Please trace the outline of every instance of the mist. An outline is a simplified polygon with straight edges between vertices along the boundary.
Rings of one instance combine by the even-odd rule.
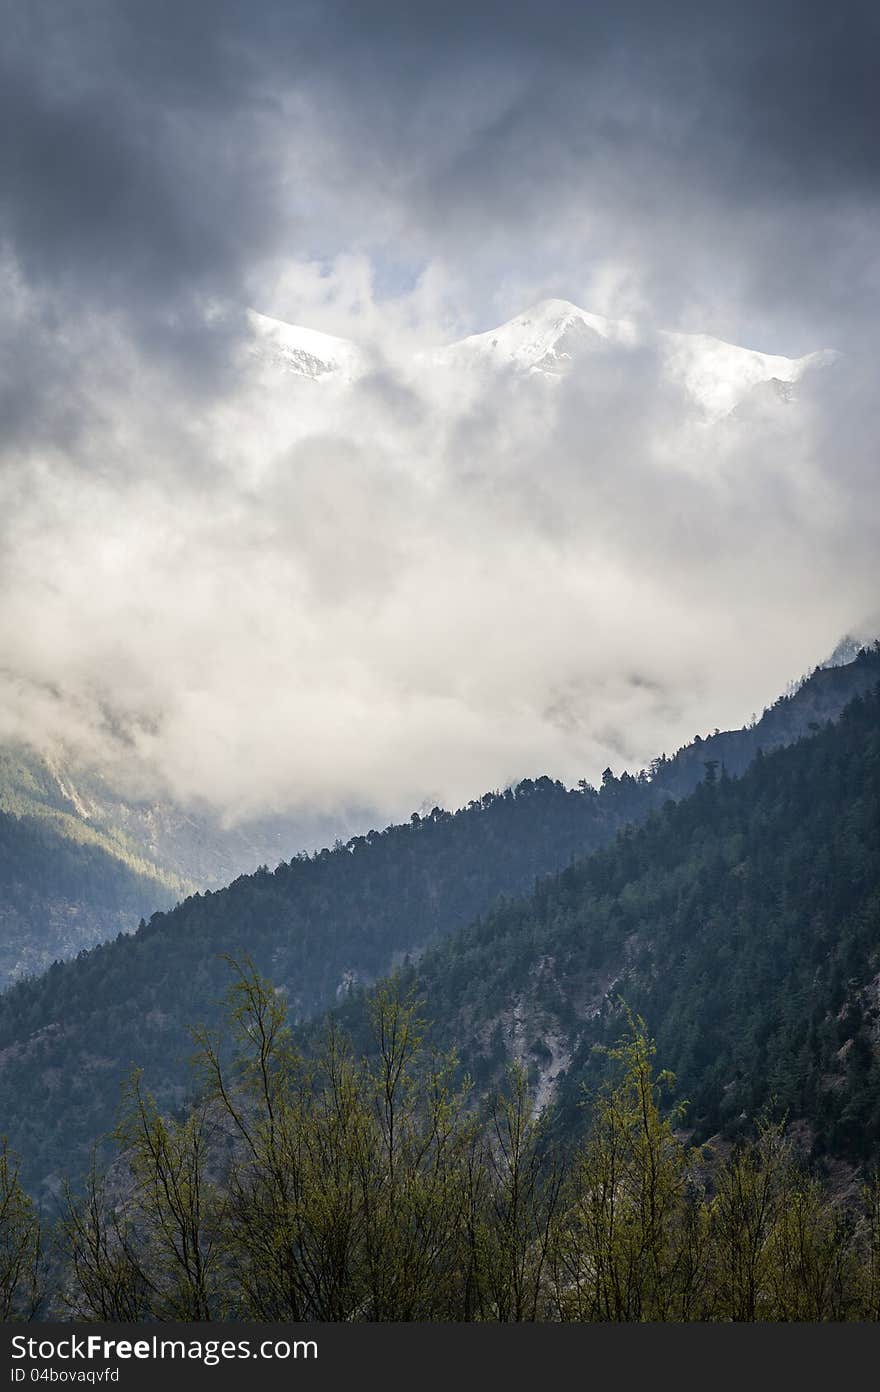
[[[869,384],[849,358],[807,376],[794,403],[762,396],[718,420],[707,420],[648,348],[586,362],[561,381],[450,369],[414,372],[409,358],[375,354],[373,371],[351,387],[301,380],[240,351],[225,394],[200,401],[134,362],[120,372],[116,345],[108,344],[79,376],[84,406],[77,441],[8,466],[4,473],[1,735],[66,748],[149,795],[205,801],[232,820],[270,810],[344,817],[356,806],[393,818],[428,804],[452,805],[530,775],[597,781],[604,766],[636,768],[701,731],[743,722],[827,654],[874,606],[878,533]]]
[[[229,821],[273,810],[349,824],[354,808],[388,819],[436,803],[455,805],[528,775],[597,780],[605,766],[636,768],[701,731],[742,723],[828,654],[846,630],[869,636],[878,611],[877,241],[876,86],[866,61],[877,10],[858,4],[837,21],[818,6],[739,6],[732,24],[690,4],[649,5],[447,8],[431,28],[411,24],[407,7],[331,5],[308,17],[285,5],[91,5],[74,15],[43,1],[9,11],[4,65],[0,231],[0,739],[64,748],[138,795],[208,803]],[[640,348],[595,359],[552,385],[511,372],[415,371],[416,354],[493,325],[549,294],[646,327]],[[840,359],[805,377],[791,403],[761,392],[711,420],[663,369],[650,335],[658,328],[699,332],[790,357],[833,347]],[[371,367],[351,388],[298,380],[253,357],[248,309],[356,339]]]

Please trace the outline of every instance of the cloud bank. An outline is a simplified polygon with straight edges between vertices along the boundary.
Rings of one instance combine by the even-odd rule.
[[[305,817],[365,806],[392,817],[431,801],[454,803],[538,771],[572,780],[640,762],[714,724],[740,723],[877,607],[878,499],[874,370],[878,303],[876,97],[869,56],[878,36],[875,6],[747,5],[713,18],[700,6],[452,6],[431,17],[402,6],[82,3],[63,5],[8,6],[2,78],[0,408],[0,736],[67,742],[157,791],[207,800],[234,817],[284,807]],[[845,354],[835,368],[809,376],[791,408],[762,397],[708,429],[647,348],[573,374],[549,393],[510,373],[412,375],[412,352],[492,324],[550,293],[590,308],[793,355],[832,345]],[[368,344],[373,370],[347,394],[269,372],[249,356],[247,306]]]

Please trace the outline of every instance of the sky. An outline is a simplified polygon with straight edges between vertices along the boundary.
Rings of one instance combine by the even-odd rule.
[[[66,745],[146,794],[207,801],[231,818],[288,809],[307,840],[310,817],[397,817],[544,772],[571,782],[642,762],[718,725],[739,724],[826,655],[846,629],[869,631],[878,613],[877,329],[880,273],[877,67],[880,13],[873,3],[448,3],[441,7],[374,2],[6,0],[0,93],[0,737]],[[756,409],[707,432],[647,350],[583,374],[548,397],[513,379],[415,381],[405,367],[416,351],[494,326],[550,295],[607,315],[794,356],[830,346],[842,353],[833,370],[811,377],[792,411]],[[345,399],[265,373],[249,352],[248,308],[368,344],[375,367]]]

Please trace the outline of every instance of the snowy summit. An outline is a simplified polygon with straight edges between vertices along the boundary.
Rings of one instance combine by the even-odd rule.
[[[812,368],[826,366],[839,356],[834,350],[822,350],[797,358],[763,353],[702,334],[646,330],[627,320],[614,320],[587,311],[566,300],[551,298],[543,301],[495,328],[416,355],[412,362],[416,373],[447,370],[480,372],[519,372],[538,378],[555,379],[586,366],[596,353],[628,353],[638,348],[649,348],[657,353],[659,371],[667,380],[679,384],[708,419],[718,419],[730,413],[756,388],[773,383],[783,396]],[[348,386],[367,370],[368,353],[354,342],[250,312],[254,352],[263,361],[296,376]]]

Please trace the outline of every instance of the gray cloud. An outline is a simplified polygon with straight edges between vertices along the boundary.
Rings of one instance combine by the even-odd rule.
[[[189,3],[35,2],[8,6],[2,95],[4,231],[27,275],[116,310],[130,309],[136,330],[210,297],[236,300],[262,265],[291,254],[328,257],[358,242],[408,267],[430,257],[472,263],[474,277],[548,277],[564,281],[616,249],[628,258],[666,321],[694,306],[733,321],[729,337],[758,314],[764,334],[846,330],[878,265],[862,216],[874,209],[878,190],[876,61],[880,22],[872,4],[746,3],[727,8],[693,4],[452,4],[432,13],[403,4]],[[829,276],[828,254],[847,274]]]
[[[158,783],[238,811],[288,803],[325,812],[359,804],[399,813],[434,795],[454,801],[525,773],[594,774],[610,758],[638,761],[710,724],[738,721],[834,644],[839,631],[876,605],[877,425],[872,376],[878,319],[877,7],[871,4],[519,4],[324,4],[35,0],[3,6],[5,43],[0,85],[0,277],[5,311],[0,329],[0,582],[3,588],[0,731],[66,738],[109,758],[108,716]],[[793,355],[829,344],[845,350],[845,365],[808,381],[796,411],[753,405],[707,436],[647,349],[572,379],[549,399],[502,375],[480,390],[414,384],[400,364],[405,350],[492,324],[544,294]],[[376,341],[375,372],[331,412],[312,384],[267,383],[245,358],[245,305]]]
[[[118,415],[91,432],[81,448],[6,474],[1,643],[12,673],[0,686],[5,731],[70,737],[100,760],[113,755],[106,714],[125,735],[124,759],[182,798],[202,797],[240,815],[285,806],[327,814],[367,804],[395,816],[426,799],[460,802],[477,791],[542,769],[569,780],[596,775],[609,760],[638,764],[708,725],[738,722],[831,647],[841,630],[875,603],[878,483],[871,469],[874,422],[861,407],[864,388],[851,374],[807,384],[796,407],[772,398],[711,427],[694,415],[680,388],[663,383],[651,350],[598,365],[594,359],[561,383],[446,372],[388,387],[392,367],[349,392],[241,366],[239,385],[193,422],[170,417],[161,382],[119,400]],[[846,451],[830,456],[825,437],[848,421]],[[88,468],[115,451],[142,468]],[[158,414],[164,415],[159,467],[152,467]]]

